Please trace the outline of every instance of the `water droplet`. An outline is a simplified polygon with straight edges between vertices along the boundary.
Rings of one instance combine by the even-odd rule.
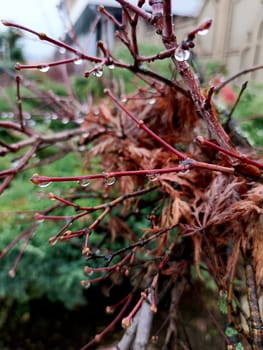
[[[109,69],[113,70],[115,67],[116,66],[112,63],[113,64],[109,64],[108,67]]]
[[[93,110],[93,114],[96,116],[100,115],[98,114],[100,113],[98,108]]]
[[[92,269],[88,274],[88,276],[92,276],[94,273],[94,271]]]
[[[48,197],[52,200],[56,200],[55,196],[51,191],[48,195]]]
[[[24,118],[27,120],[30,120],[31,118],[31,114],[27,112],[22,113],[24,114]]]
[[[94,75],[98,78],[99,78],[103,76],[103,70],[101,69],[97,69],[94,73]]]
[[[15,268],[14,270],[13,268],[9,270],[8,273],[9,277],[14,278],[16,274]]]
[[[42,182],[38,184],[39,187],[44,188],[48,187],[51,183],[52,182]]]
[[[88,138],[90,134],[88,133],[90,132],[86,132],[82,134],[83,138]]]
[[[186,50],[182,49],[179,45],[175,51],[174,56],[177,61],[181,62],[189,59],[190,55],[190,51],[188,50]]]
[[[56,244],[58,240],[57,238],[51,237],[49,240],[50,245],[54,246]]]
[[[150,106],[151,105],[155,104],[156,100],[155,98],[151,98],[149,101]]]
[[[182,170],[177,173],[180,175],[186,175],[191,171],[188,169],[184,169],[186,170]]]
[[[30,127],[34,127],[36,125],[36,121],[34,120],[29,120],[28,124]]]
[[[209,30],[210,29],[202,29],[204,30],[199,30],[197,33],[202,36],[204,36],[208,34]]]
[[[151,173],[147,174],[147,177],[150,182],[154,182],[157,181],[160,175],[159,173]]]
[[[90,185],[90,183],[89,179],[82,179],[78,181],[78,182],[81,187],[86,187]]]
[[[222,298],[227,298],[227,291],[223,289],[222,288],[219,292],[219,296]]]
[[[192,158],[187,158],[179,162],[180,167],[181,166],[192,165],[194,162]]]
[[[19,162],[18,160],[14,160],[11,162],[12,168],[16,168],[18,166]]]
[[[116,182],[116,178],[112,176],[110,177],[106,177],[104,181],[104,185],[107,186],[111,186]]]
[[[81,151],[79,152],[85,151],[86,148],[85,145],[79,145],[78,147],[78,151]]]
[[[74,64],[77,65],[81,65],[83,62],[84,61],[80,58],[78,58],[74,60]]]
[[[49,71],[50,67],[47,65],[45,66],[41,66],[39,69],[39,71],[45,73]]]
[[[127,102],[127,98],[125,96],[123,97],[122,97],[121,101],[122,103],[126,103]]]
[[[67,50],[63,47],[60,47],[59,52],[60,54],[64,54],[66,51]]]
[[[86,289],[88,289],[91,285],[91,283],[90,282],[86,280],[83,280],[80,282],[82,286]]]
[[[67,118],[63,118],[62,120],[62,124],[66,125],[67,123],[68,125],[69,120]]]
[[[81,117],[77,118],[76,117],[75,122],[80,125],[84,122],[84,119]]]

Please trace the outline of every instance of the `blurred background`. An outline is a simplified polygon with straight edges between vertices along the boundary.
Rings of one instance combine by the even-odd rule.
[[[79,247],[67,245],[53,247],[48,244],[49,236],[60,228],[56,223],[45,223],[39,226],[14,274],[12,268],[24,242],[17,244],[0,262],[0,349],[10,350],[15,349],[78,349],[112,319],[104,313],[105,306],[119,300],[129,289],[129,280],[117,288],[108,283],[84,291],[79,282],[83,277],[83,267],[85,263],[80,255]],[[259,0],[174,0],[172,4],[174,28],[179,43],[197,25],[210,17],[214,23],[206,36],[197,36],[191,62],[204,87],[218,84],[225,78],[246,69],[263,64],[263,2]],[[66,0],[62,1],[20,0],[0,1],[0,18],[26,26],[77,47],[91,55],[98,55],[97,40],[103,40],[116,56],[124,60],[129,59],[127,51],[115,38],[115,25],[100,18],[96,9],[101,4],[120,21],[121,17],[120,6],[113,0]],[[0,120],[13,120],[16,114],[15,63],[46,63],[68,57],[64,51],[39,40],[33,35],[0,25]],[[18,176],[0,197],[0,250],[31,224],[33,213],[46,207],[50,201],[47,197],[48,190],[35,189],[29,180],[35,164],[31,164],[29,168]],[[238,124],[238,131],[255,147],[262,147],[263,123],[263,101],[262,97],[263,70],[258,69],[240,78],[224,88],[216,100],[218,108],[223,111],[230,110],[236,99],[243,81],[249,79],[249,85],[236,109],[233,117]],[[62,130],[73,127],[70,121],[57,118],[45,101],[33,96],[34,88],[30,90],[23,88],[23,108],[33,128],[37,120],[41,132],[48,130]],[[109,83],[106,76],[104,82],[83,77],[86,65],[68,65],[67,72],[74,93],[85,111],[89,108],[90,95],[94,99],[103,96],[103,85]],[[23,77],[37,83],[38,89],[34,92],[52,91],[63,99],[68,93],[67,87],[63,82],[65,78],[65,69],[51,68],[46,75],[38,71],[22,72]],[[140,48],[145,55],[163,51],[161,39],[156,35],[151,26],[141,22],[139,32]],[[59,175],[74,175],[84,172],[79,160],[73,152],[49,165],[49,173]],[[189,315],[203,341],[202,349],[210,349],[213,344],[213,330],[207,330],[202,319]],[[130,73],[116,70],[114,74],[121,75],[128,93],[133,91],[134,87]],[[170,77],[171,73],[168,62],[164,60],[153,65],[154,69]],[[1,157],[0,171],[16,164],[16,157]],[[37,156],[36,163],[48,156],[52,157],[56,152],[52,149],[44,150]],[[0,128],[0,138],[9,142],[8,135]],[[146,1],[145,10],[151,10]],[[94,245],[99,238],[94,235]],[[120,328],[114,335],[119,337]],[[198,306],[192,301],[194,310]],[[216,349],[225,348],[219,344]]]

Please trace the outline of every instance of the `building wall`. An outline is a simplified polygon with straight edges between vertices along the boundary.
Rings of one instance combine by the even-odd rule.
[[[186,35],[189,32],[204,20],[209,18],[213,19],[213,24],[208,35],[202,37],[197,35],[195,52],[201,60],[218,61],[226,65],[229,75],[234,74],[244,69],[263,64],[263,0],[200,0],[202,7],[197,17],[184,17],[176,16],[174,23],[178,42],[180,42]],[[142,37],[144,41],[153,40],[161,44],[160,40],[153,34],[154,32],[151,26],[143,24],[139,32],[139,37]],[[96,0],[67,0],[71,9],[70,13],[73,15],[78,7],[83,10],[85,4],[94,2]],[[258,82],[263,82],[263,69],[246,75],[246,79],[252,79]],[[113,26],[101,31],[107,34],[107,40],[111,43],[114,39],[114,29]],[[77,15],[72,18],[74,23],[80,12],[80,10]],[[96,50],[89,48],[90,53]],[[106,0],[103,3],[108,4]]]
[[[175,29],[179,41],[199,23],[208,18],[213,19],[213,24],[207,36],[203,37],[197,36],[195,51],[200,59],[219,61],[226,65],[229,75],[234,74],[240,71],[254,66],[263,65],[263,1],[259,0],[206,0],[198,17],[184,22],[175,23]],[[246,79],[252,79],[258,82],[263,82],[263,69],[246,75]]]

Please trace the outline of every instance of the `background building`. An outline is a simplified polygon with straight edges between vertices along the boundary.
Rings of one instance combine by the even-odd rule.
[[[247,1],[249,0],[190,0],[184,1],[172,0],[175,30],[179,42],[188,33],[201,22],[208,18],[213,19],[213,24],[207,36],[196,38],[196,43],[195,52],[200,59],[218,62],[225,65],[229,74],[233,74],[244,69],[263,64],[263,1],[259,0]],[[113,24],[108,21],[100,21],[95,30],[87,39],[87,35],[98,15],[97,7],[103,4],[105,8],[120,20],[121,13],[119,4],[113,0],[67,0],[66,3],[75,31],[80,41],[82,47],[90,54],[96,54],[96,40],[103,40],[112,48],[114,44],[114,33],[116,29]],[[259,82],[263,82],[263,70],[258,70],[249,74],[248,78]],[[144,26],[140,32],[143,36],[143,40],[149,40],[153,32],[145,23]],[[136,4],[138,0],[131,0],[132,3]]]

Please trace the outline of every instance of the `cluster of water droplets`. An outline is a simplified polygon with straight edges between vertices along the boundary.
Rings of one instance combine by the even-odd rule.
[[[174,56],[177,61],[182,62],[188,60],[190,56],[190,52],[189,49],[184,49],[180,44],[175,51]],[[208,34],[209,30],[209,28],[204,28],[206,29],[201,29],[197,31],[197,34],[201,36],[204,36]]]
[[[13,112],[3,112],[1,115],[2,118],[5,119],[13,119],[15,115],[14,114]]]

